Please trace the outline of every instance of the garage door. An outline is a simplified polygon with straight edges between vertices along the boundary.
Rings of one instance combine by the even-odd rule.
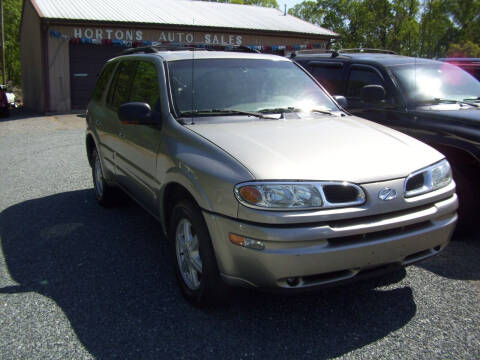
[[[125,49],[112,46],[104,46],[81,44],[70,44],[70,61],[71,83],[71,105],[72,109],[86,109],[87,105],[95,86],[98,74],[107,60],[120,54]]]

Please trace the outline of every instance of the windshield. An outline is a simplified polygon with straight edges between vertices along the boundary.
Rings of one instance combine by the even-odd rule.
[[[177,114],[182,115],[205,111],[212,115],[212,110],[231,110],[247,112],[254,112],[271,113],[286,111],[339,111],[338,107],[332,102],[318,85],[298,67],[289,61],[281,61],[250,59],[199,59],[197,60],[185,60],[169,62],[169,75],[174,104]]]
[[[432,63],[430,64],[411,64],[404,66],[398,66],[390,68],[397,79],[403,91],[407,96],[411,103],[415,104],[438,100],[449,100],[462,101],[480,98],[480,82],[466,72],[455,66],[444,63]]]

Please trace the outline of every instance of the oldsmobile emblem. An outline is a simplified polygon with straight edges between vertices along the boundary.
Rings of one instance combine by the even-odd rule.
[[[378,194],[379,199],[385,201],[387,201],[395,199],[397,197],[397,193],[394,189],[388,188],[383,188]]]

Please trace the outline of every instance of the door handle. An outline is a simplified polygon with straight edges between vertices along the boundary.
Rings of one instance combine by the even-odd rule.
[[[96,125],[98,126],[101,125],[101,122],[98,118],[96,121]]]
[[[124,138],[125,137],[123,132],[119,132],[119,137]]]

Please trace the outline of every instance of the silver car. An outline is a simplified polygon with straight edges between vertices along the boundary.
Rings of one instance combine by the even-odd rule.
[[[224,300],[230,285],[291,291],[316,287],[355,278],[392,267],[408,265],[439,253],[448,244],[456,222],[457,199],[449,165],[442,154],[422,143],[401,133],[346,113],[326,91],[299,66],[282,57],[233,51],[182,50],[170,51],[146,47],[111,60],[104,67],[88,107],[86,144],[96,195],[101,205],[108,206],[115,203],[118,189],[122,189],[159,220],[170,243],[178,281],[185,298],[200,306]]]

